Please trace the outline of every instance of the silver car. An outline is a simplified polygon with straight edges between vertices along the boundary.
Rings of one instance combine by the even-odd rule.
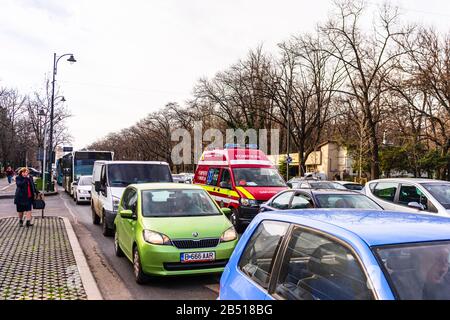
[[[375,201],[386,210],[420,213],[437,214],[445,216],[450,216],[450,182],[437,180],[408,178],[400,179],[384,179],[374,180],[367,183],[363,191],[366,195]]]

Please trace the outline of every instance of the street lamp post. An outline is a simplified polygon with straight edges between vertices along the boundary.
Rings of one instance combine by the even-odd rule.
[[[52,166],[53,142],[53,126],[54,108],[54,104],[55,96],[54,98],[55,90],[55,86],[57,70],[57,65],[59,61],[62,57],[69,56],[71,56],[66,60],[72,63],[77,62],[74,58],[73,54],[65,54],[61,56],[57,57],[55,52],[54,54],[53,68],[52,85],[51,110],[50,115],[50,133],[49,144],[50,156],[48,160],[48,171],[50,176],[51,177]],[[51,179],[50,177],[47,186],[47,192],[51,190],[48,189],[50,189]],[[42,173],[45,175],[45,172]]]

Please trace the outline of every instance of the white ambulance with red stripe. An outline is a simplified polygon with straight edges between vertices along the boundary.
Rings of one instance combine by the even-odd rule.
[[[221,207],[230,208],[232,211],[230,219],[233,224],[238,231],[242,231],[247,224],[258,214],[260,205],[268,200],[274,195],[283,190],[289,189],[288,187],[276,168],[262,151],[257,149],[257,145],[245,145],[227,144],[224,149],[207,150],[203,153],[196,170],[193,183],[201,185],[216,201]]]

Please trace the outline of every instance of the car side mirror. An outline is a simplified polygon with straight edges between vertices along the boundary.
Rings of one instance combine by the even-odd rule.
[[[425,206],[424,205],[417,202],[410,202],[409,204],[408,202],[408,207],[420,210],[421,211],[425,210]]]
[[[95,189],[96,192],[100,192],[101,190],[101,182],[99,181],[95,181],[94,185]]]
[[[73,183],[74,186],[78,185],[78,182],[76,181],[74,182]]]
[[[231,216],[232,212],[233,211],[229,208],[221,208],[221,210],[226,217],[229,218]]]
[[[219,188],[227,189],[231,189],[231,188],[230,184],[224,181],[223,181],[221,182],[220,182],[219,186],[221,187]]]
[[[287,186],[292,189],[293,189],[293,184],[289,182],[288,181]]]
[[[133,214],[132,210],[121,210],[119,213],[122,218],[127,219],[133,219],[134,214]]]

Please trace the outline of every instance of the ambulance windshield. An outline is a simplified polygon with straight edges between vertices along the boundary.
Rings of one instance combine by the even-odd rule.
[[[285,187],[286,184],[276,169],[270,168],[235,168],[233,170],[236,186],[257,187]]]

